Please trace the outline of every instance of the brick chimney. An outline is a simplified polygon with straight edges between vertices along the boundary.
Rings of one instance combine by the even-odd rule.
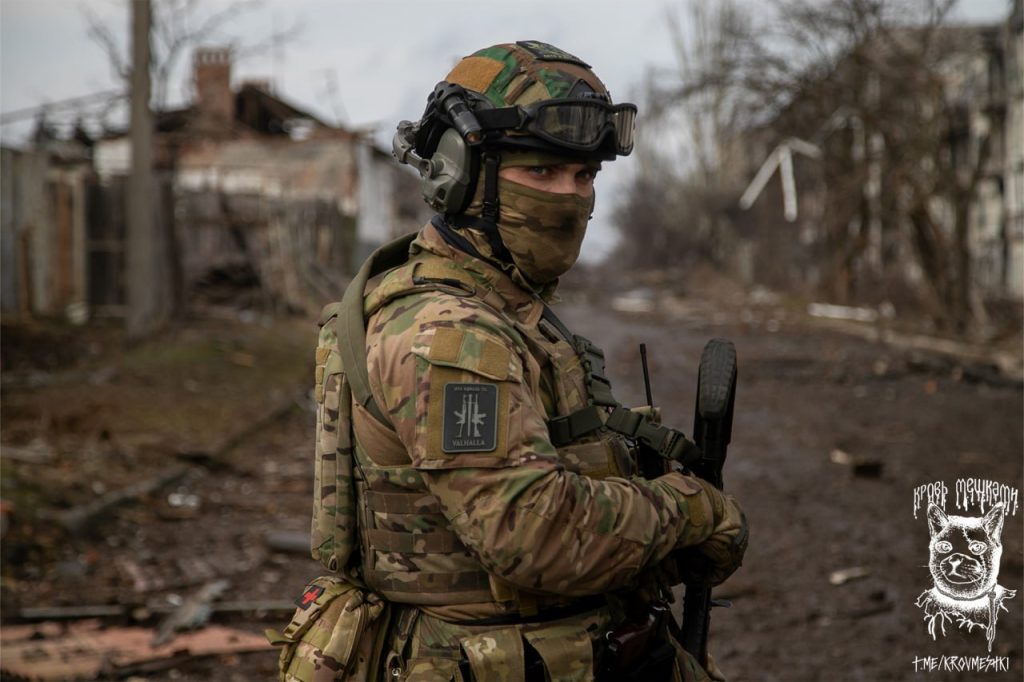
[[[201,113],[212,118],[230,122],[234,117],[234,96],[231,90],[231,55],[230,48],[197,48],[193,54],[193,70],[195,90],[197,95],[196,106]]]

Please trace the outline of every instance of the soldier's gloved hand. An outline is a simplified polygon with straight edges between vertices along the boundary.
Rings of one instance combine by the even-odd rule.
[[[695,657],[688,652],[684,651],[682,653],[684,658],[681,673],[682,682],[727,682],[726,678],[718,667],[711,653],[707,652],[707,664],[706,668],[701,666]]]
[[[745,515],[733,496],[724,494],[709,483],[700,479],[695,479],[701,486],[712,505],[714,526],[711,535],[700,544],[684,548],[676,553],[681,575],[687,584],[699,584],[718,585],[730,576],[741,564],[747,546],[749,533]]]

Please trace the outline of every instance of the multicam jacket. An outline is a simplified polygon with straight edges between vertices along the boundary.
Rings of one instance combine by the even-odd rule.
[[[577,350],[544,315],[545,302],[526,288],[514,270],[508,273],[448,245],[431,224],[411,244],[408,262],[371,280],[365,289],[366,359],[370,392],[380,418],[344,391],[325,400],[351,400],[358,561],[347,573],[393,603],[416,605],[415,618],[398,618],[392,641],[391,673],[418,678],[416,673],[455,665],[465,652],[476,672],[515,677],[525,639],[541,654],[553,679],[558,670],[573,678],[587,679],[593,668],[591,642],[612,617],[604,608],[552,625],[482,626],[471,623],[500,622],[503,616],[528,616],[619,589],[641,586],[645,573],[678,547],[702,543],[712,532],[713,510],[699,483],[676,472],[651,480],[630,476],[630,454],[623,438],[603,428],[555,447],[548,422],[586,407],[591,393]]]
[[[391,423],[385,426],[358,405],[353,413],[357,461],[366,478],[358,490],[364,578],[368,585],[393,601],[420,604],[423,612],[447,620],[472,620],[527,610],[624,587],[678,546],[700,543],[712,533],[712,512],[697,483],[678,472],[652,481],[628,477],[628,452],[621,436],[598,432],[557,449],[551,444],[548,421],[587,406],[588,388],[577,352],[542,315],[544,303],[513,280],[515,276],[449,246],[430,225],[412,245],[410,262],[368,287],[367,363],[372,395]],[[415,291],[415,281],[467,280],[466,292]],[[475,416],[460,413],[469,406],[485,431],[478,443],[457,435],[474,431],[459,422]],[[428,585],[424,575],[448,576]],[[415,590],[402,591],[403,580]]]

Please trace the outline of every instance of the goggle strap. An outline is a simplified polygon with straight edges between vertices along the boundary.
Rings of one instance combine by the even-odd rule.
[[[484,169],[484,187],[482,217],[488,220],[496,221],[499,213],[498,185],[498,170],[500,163],[500,155],[494,152],[485,152],[482,158]]]
[[[519,127],[523,120],[520,108],[516,106],[493,109],[488,109],[478,110],[474,112],[481,127],[485,130],[491,130],[514,129]]]

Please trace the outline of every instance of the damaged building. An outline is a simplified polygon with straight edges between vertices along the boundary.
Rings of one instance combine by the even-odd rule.
[[[230,289],[247,289],[257,302],[282,311],[310,311],[340,294],[354,269],[372,248],[398,235],[417,229],[427,219],[414,177],[374,144],[368,134],[332,125],[278,95],[265,80],[233,84],[231,50],[204,47],[193,54],[194,102],[185,108],[155,112],[154,159],[156,183],[155,218],[167,238],[169,267],[173,268],[177,305],[188,305],[221,287],[220,299]],[[124,313],[127,178],[132,160],[127,130],[95,141],[37,143],[31,150],[3,150],[3,311],[36,315],[85,314],[116,317]]]
[[[891,32],[886,41],[858,46],[841,58],[826,79],[808,79],[801,93],[772,118],[742,137],[750,179],[740,205],[751,212],[738,213],[739,243],[732,251],[742,279],[782,289],[824,290],[844,302],[843,292],[869,304],[906,294],[906,290],[936,290],[926,298],[945,300],[952,296],[943,274],[966,270],[976,315],[982,300],[1017,308],[1024,294],[1024,86],[1024,10],[1017,0],[1005,21],[987,25],[951,25],[926,36],[919,28]],[[910,88],[892,74],[921,79],[930,75],[941,88],[941,106],[928,115],[917,97],[896,98],[884,88]],[[909,210],[908,188],[926,181],[934,184],[924,210]],[[892,55],[897,48],[930,66],[932,73],[914,72]],[[929,249],[921,234],[930,234],[940,250]],[[911,150],[908,162],[889,143]],[[951,253],[966,253],[963,265],[955,262]],[[901,129],[907,120],[922,128]],[[910,220],[926,214],[929,222]],[[928,196],[922,189],[913,196]]]

